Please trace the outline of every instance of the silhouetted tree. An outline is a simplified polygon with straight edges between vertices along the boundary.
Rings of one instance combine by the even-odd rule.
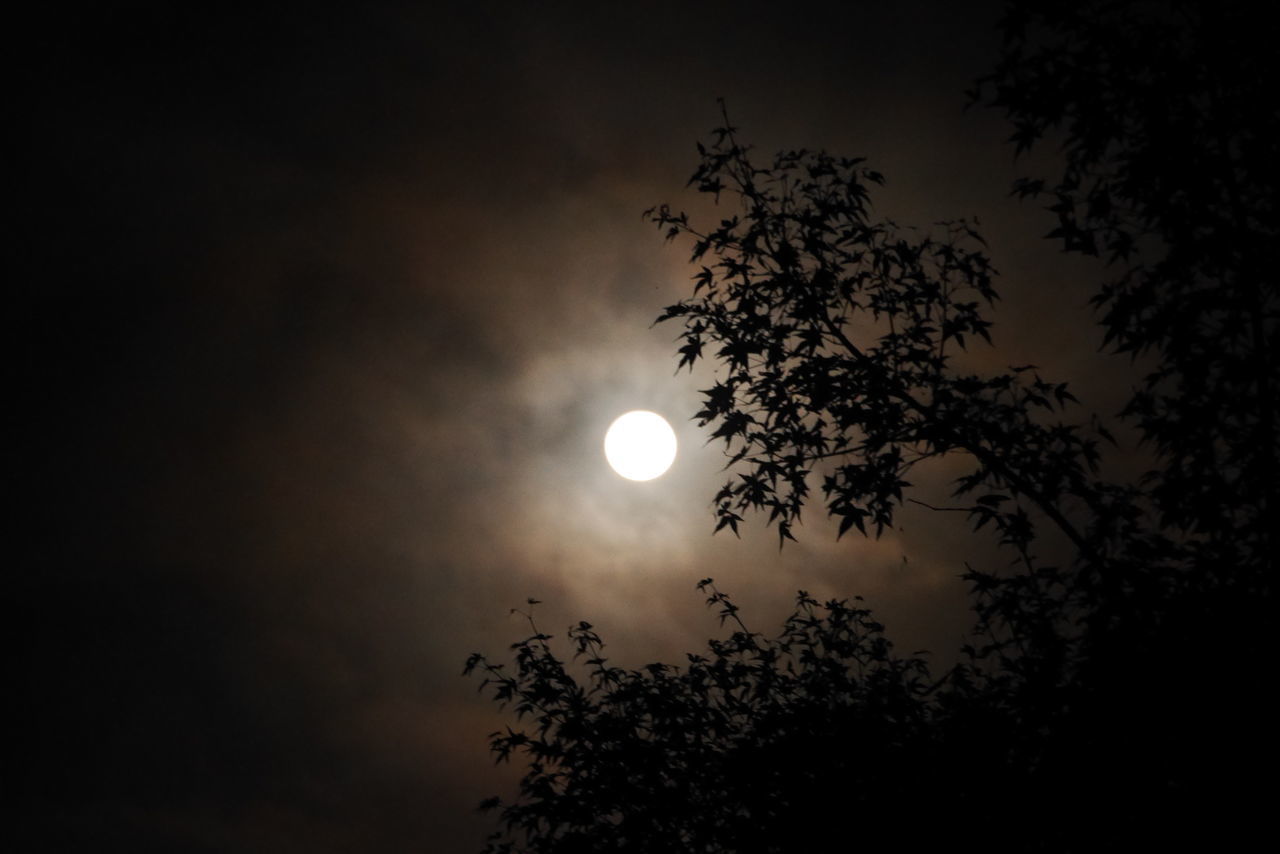
[[[951,220],[924,232],[871,216],[870,190],[883,179],[861,161],[800,149],[759,164],[725,116],[690,183],[730,207],[720,223],[706,228],[664,205],[647,213],[670,239],[691,239],[695,291],[658,319],[683,321],[680,366],[713,357],[721,368],[696,417],[725,443],[734,477],[716,495],[717,531],[761,511],[783,541],[792,537],[814,478],[840,530],[879,536],[906,497],[911,469],[948,453],[971,461],[954,490],[977,529],[990,526],[1017,558],[1012,572],[969,571],[981,644],[965,648],[965,661],[935,680],[918,658],[896,658],[866,610],[804,596],[776,641],[748,631],[714,587],[710,598],[740,629],[682,670],[658,664],[634,672],[608,668],[586,623],[570,633],[589,670],[579,685],[538,632],[518,645],[513,676],[477,656],[499,698],[537,721],[536,730],[495,735],[500,759],[521,748],[532,760],[519,801],[501,810],[510,835],[494,837],[493,850],[811,850],[821,827],[861,809],[854,839],[920,846],[960,835],[1015,850],[1091,850],[1228,835],[1264,803],[1237,775],[1247,756],[1273,757],[1272,727],[1263,726],[1264,676],[1253,651],[1265,647],[1276,547],[1276,383],[1277,111],[1265,44],[1233,5],[1089,3],[1011,5],[1001,60],[972,97],[1008,112],[1020,152],[1053,133],[1065,139],[1062,175],[1017,182],[1020,196],[1051,195],[1064,251],[1106,255],[1112,274],[1095,295],[1106,344],[1156,363],[1122,413],[1151,447],[1156,467],[1136,483],[1115,483],[1099,473],[1100,442],[1111,438],[1096,417],[1065,421],[1072,392],[1026,365],[987,375],[955,369],[954,354],[987,335],[995,274],[973,222]],[[1057,529],[1072,553],[1047,560],[1034,548],[1042,525]]]
[[[1274,527],[1257,524],[1274,510],[1277,461],[1275,388],[1280,367],[1274,354],[1278,220],[1280,113],[1272,55],[1273,40],[1244,3],[1016,3],[1003,23],[1007,49],[997,68],[972,94],[1007,112],[1019,152],[1030,148],[1048,134],[1065,133],[1064,169],[1057,179],[1025,178],[1014,189],[1023,197],[1051,196],[1058,225],[1048,236],[1061,240],[1064,251],[1105,256],[1117,272],[1094,296],[1107,342],[1119,353],[1153,354],[1157,362],[1125,410],[1158,452],[1161,464],[1144,483],[1165,527],[1194,533],[1225,560],[1250,563],[1240,581],[1270,583],[1257,558],[1278,553],[1274,539],[1264,548],[1257,534],[1274,537]]]
[[[948,691],[930,681],[922,658],[895,656],[882,628],[856,600],[819,603],[801,590],[795,609],[775,639],[748,630],[730,599],[705,578],[698,584],[734,631],[680,668],[656,663],[634,671],[608,666],[601,640],[586,621],[568,630],[574,659],[581,659],[579,676],[554,652],[528,612],[532,635],[513,645],[514,669],[473,654],[464,670],[479,670],[499,703],[512,706],[526,727],[493,734],[492,747],[500,762],[521,751],[530,759],[517,802],[503,805],[495,797],[481,806],[499,808],[505,830],[490,841],[491,852],[705,851],[714,852],[817,850],[853,816],[876,817],[856,832],[862,844],[942,844],[984,811],[995,781],[1008,782],[1004,762],[1015,728],[992,706],[966,706],[968,694],[953,674]],[[981,831],[993,842],[1017,840],[1019,821]],[[1014,812],[1028,820],[1037,813],[1030,802]]]

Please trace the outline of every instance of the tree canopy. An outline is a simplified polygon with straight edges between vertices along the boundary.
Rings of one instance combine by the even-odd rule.
[[[990,526],[1016,558],[1014,571],[969,570],[978,639],[954,668],[934,675],[918,656],[900,657],[858,601],[816,602],[804,592],[778,637],[750,631],[709,578],[700,585],[734,631],[680,668],[658,663],[632,672],[609,667],[591,625],[580,623],[568,636],[586,671],[576,678],[539,630],[515,646],[514,673],[477,655],[467,663],[531,726],[493,736],[499,759],[523,750],[530,762],[518,803],[505,804],[492,851],[808,851],[834,825],[852,841],[921,844],[964,838],[1014,850],[1089,850],[1225,837],[1255,820],[1263,795],[1237,781],[1245,763],[1274,759],[1274,729],[1262,722],[1265,636],[1275,563],[1277,326],[1276,107],[1264,40],[1234,4],[1012,3],[1001,57],[970,98],[1007,113],[1019,152],[1055,138],[1063,140],[1062,174],[1019,180],[1015,194],[1048,201],[1062,251],[1104,256],[1109,274],[1094,294],[1104,344],[1119,357],[1149,356],[1153,365],[1121,414],[1153,451],[1153,469],[1133,483],[1111,480],[1098,464],[1109,434],[1098,417],[1080,413],[1070,388],[1026,365],[984,375],[956,368],[955,354],[988,337],[997,276],[974,221],[952,220],[921,230],[873,216],[870,197],[883,178],[863,160],[798,149],[760,161],[728,119],[702,144],[691,184],[727,209],[721,221],[707,226],[664,204],[647,213],[669,240],[690,240],[694,291],[658,319],[682,323],[680,366],[711,358],[720,368],[696,418],[725,444],[732,476],[715,497],[717,531],[761,513],[786,542],[818,482],[825,510],[847,531],[877,537],[911,495],[911,469],[947,453],[970,461],[954,490],[976,529]],[[1070,554],[1046,560],[1033,548],[1047,525],[1070,543]]]

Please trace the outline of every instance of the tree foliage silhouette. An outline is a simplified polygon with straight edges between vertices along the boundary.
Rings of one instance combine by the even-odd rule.
[[[680,367],[709,357],[721,367],[697,417],[725,445],[733,477],[715,497],[717,531],[757,513],[791,540],[815,478],[840,534],[880,535],[909,494],[911,470],[945,454],[970,461],[955,490],[976,529],[990,526],[1016,557],[1014,572],[968,571],[979,638],[958,665],[935,679],[919,657],[898,657],[866,610],[846,602],[817,603],[804,594],[776,640],[746,630],[733,604],[705,579],[710,603],[737,629],[681,669],[659,664],[629,672],[607,666],[600,640],[585,622],[569,632],[587,671],[580,683],[538,630],[516,646],[515,673],[474,655],[496,697],[534,725],[493,737],[500,760],[522,750],[531,760],[518,802],[501,806],[506,829],[490,842],[492,851],[810,851],[824,828],[852,808],[877,819],[858,823],[859,842],[935,844],[962,834],[1011,850],[1094,850],[1225,833],[1263,803],[1258,793],[1231,782],[1242,755],[1274,756],[1272,729],[1261,724],[1265,681],[1250,651],[1264,647],[1275,559],[1277,322],[1276,113],[1264,51],[1232,5],[1093,3],[1011,5],[1001,60],[971,96],[1008,113],[1019,152],[1056,133],[1065,138],[1063,174],[1015,184],[1021,197],[1050,196],[1063,251],[1107,256],[1109,276],[1094,296],[1106,344],[1122,355],[1150,357],[1154,364],[1122,413],[1154,451],[1155,468],[1136,483],[1112,482],[1100,470],[1101,443],[1113,441],[1096,416],[1068,420],[1072,391],[1026,365],[984,375],[956,368],[956,354],[988,334],[995,275],[974,221],[947,221],[923,231],[872,216],[869,196],[883,178],[860,160],[799,149],[760,164],[724,116],[689,183],[730,208],[716,226],[704,227],[665,205],[647,213],[668,238],[692,241],[694,292],[658,319],[682,322]],[[1046,524],[1065,537],[1072,553],[1048,561],[1034,548]]]
[[[1244,571],[1232,574],[1240,583],[1269,584],[1277,551],[1273,525],[1259,524],[1275,511],[1277,458],[1275,389],[1280,370],[1273,347],[1278,313],[1276,301],[1279,108],[1268,34],[1257,28],[1244,4],[1203,5],[1176,1],[1152,6],[1094,2],[1077,4],[1015,4],[1003,23],[1006,43],[1004,58],[973,94],[1006,112],[1015,129],[1012,140],[1024,151],[1055,130],[1066,132],[1063,172],[1053,181],[1025,178],[1014,186],[1021,197],[1051,196],[1058,225],[1050,234],[1069,252],[1106,256],[1117,272],[1094,296],[1107,342],[1119,353],[1155,356],[1156,364],[1124,410],[1159,454],[1161,464],[1143,482],[1163,527],[1196,537],[1214,560],[1230,561]]]
[[[802,592],[778,639],[769,639],[748,630],[731,601],[706,578],[698,585],[734,630],[725,640],[711,641],[707,655],[689,655],[685,669],[655,663],[635,672],[608,666],[602,642],[587,622],[570,629],[569,639],[587,668],[581,683],[555,655],[529,616],[533,634],[515,646],[515,673],[472,655],[466,669],[481,668],[497,699],[515,704],[516,715],[530,719],[531,729],[494,735],[493,748],[501,760],[522,749],[532,758],[522,786],[523,800],[503,810],[504,823],[533,851],[769,850],[794,843],[797,825],[828,821],[826,795],[834,778],[861,779],[866,792],[879,794],[899,781],[869,778],[865,772],[892,764],[861,757],[861,765],[826,742],[847,737],[850,726],[871,738],[866,749],[883,755],[902,754],[927,731],[921,697],[929,692],[922,660],[896,657],[868,610],[843,601],[820,604]],[[762,762],[772,771],[758,773]]]

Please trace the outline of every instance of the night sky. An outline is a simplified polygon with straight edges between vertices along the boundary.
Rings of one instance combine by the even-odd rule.
[[[510,786],[518,769],[493,766],[485,736],[509,721],[459,672],[473,650],[499,657],[527,628],[510,610],[536,596],[540,626],[557,635],[580,618],[596,624],[617,664],[680,660],[719,630],[694,584],[709,575],[738,601],[750,626],[772,634],[800,587],[819,597],[863,595],[900,647],[950,660],[969,626],[963,562],[992,561],[991,543],[968,533],[963,519],[911,507],[880,541],[837,537],[817,503],[784,551],[762,519],[713,536],[712,496],[723,481],[721,451],[691,419],[711,371],[675,374],[676,325],[650,326],[661,309],[690,292],[687,245],[667,245],[640,213],[656,203],[707,210],[685,185],[725,97],[733,120],[763,153],[800,146],[865,157],[889,179],[876,210],[909,224],[978,214],[1002,283],[991,366],[1034,362],[1105,415],[1125,389],[1101,358],[1086,303],[1094,271],[1042,240],[1050,215],[1007,196],[1018,170],[1001,116],[965,105],[964,90],[995,61],[997,4],[923,3],[739,3],[354,5],[344,14],[279,4],[242,15],[178,4],[101,4],[95,13],[49,12],[10,31],[19,66],[14,132],[24,154],[9,161],[20,223],[10,231],[10,337],[18,405],[8,468],[16,473],[18,559],[7,564],[18,654],[18,742],[29,850],[124,845],[135,851],[477,851],[491,825],[475,805]],[[651,483],[628,483],[608,469],[600,446],[609,421],[632,408],[656,409],[673,423],[682,444],[673,470]],[[945,500],[948,471],[920,493]]]

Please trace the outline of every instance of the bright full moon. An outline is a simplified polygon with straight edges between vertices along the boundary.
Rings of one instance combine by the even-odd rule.
[[[651,411],[635,410],[626,413],[615,419],[608,429],[604,442],[605,456],[612,468],[624,478],[637,481],[647,481],[662,475],[671,465],[676,455],[677,443],[674,431],[663,417]]]

